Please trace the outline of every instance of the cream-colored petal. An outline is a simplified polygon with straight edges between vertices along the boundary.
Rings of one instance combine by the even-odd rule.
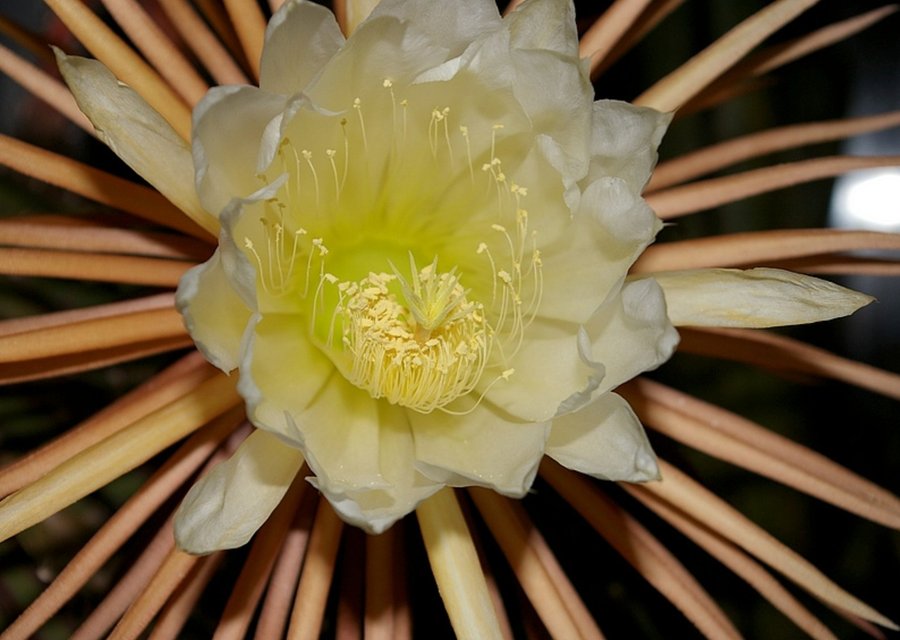
[[[365,487],[384,489],[389,488],[389,483],[381,475],[379,461],[379,433],[378,402],[367,393],[351,385],[340,374],[330,376],[315,398],[304,411],[290,415],[297,441],[302,443],[306,452],[309,464],[318,477],[318,484],[321,489],[336,492],[344,492]]]
[[[351,108],[354,100],[360,97],[365,110],[374,91],[384,91],[383,82],[387,78],[399,83],[408,81],[425,71],[446,62],[449,56],[448,49],[432,39],[424,38],[410,23],[402,22],[389,15],[373,15],[355,31],[344,47],[336,54],[305,92],[318,106],[335,111],[343,111]],[[434,7],[445,7],[452,3],[440,3]]]
[[[260,74],[260,87],[267,91],[284,95],[291,95],[300,91],[312,80],[344,43],[344,38],[331,11],[320,5],[304,0],[288,0],[273,16],[267,25],[265,45],[262,56]]]
[[[605,176],[599,178],[588,186],[581,195],[580,206],[580,214],[593,217],[622,245],[634,247],[635,253],[640,253],[653,239],[663,225],[637,191],[633,190],[624,178],[611,176]]]
[[[614,100],[601,100],[594,103],[591,146],[592,163],[587,183],[604,176],[623,178],[634,193],[640,193],[649,179],[657,158],[657,148],[671,120],[672,115]]]
[[[257,267],[250,262],[243,249],[247,236],[242,235],[242,229],[238,228],[239,223],[251,215],[261,213],[258,203],[237,199],[233,199],[220,213],[221,227],[219,241],[219,249],[222,267],[234,290],[248,308],[259,312],[259,305],[257,281]]]
[[[238,390],[246,402],[248,417],[256,426],[276,434],[295,446],[302,447],[304,441],[296,426],[297,417],[307,410],[312,400],[335,372],[333,365],[306,336],[306,321],[302,316],[272,314],[255,316],[244,338]]]
[[[239,547],[245,544],[266,520],[281,500],[304,461],[300,450],[289,446],[265,431],[255,430],[226,462],[220,464],[193,486],[184,499],[175,516],[175,535],[178,546],[186,552],[194,554],[207,554],[219,550]]]
[[[397,19],[415,34],[415,38],[431,42],[446,49],[451,56],[459,55],[467,45],[484,33],[500,28],[501,20],[495,3],[484,0],[456,0],[452,2],[436,2],[425,5],[405,0],[382,0],[371,14],[371,21],[387,15]],[[366,28],[364,23],[359,32]]]
[[[218,227],[217,223],[201,205],[194,186],[194,175],[191,149],[160,114],[151,107],[134,91],[122,83],[99,61],[67,55],[54,48],[60,71],[70,88],[80,108],[91,121],[100,139],[105,143],[127,164],[193,220],[215,235]]]
[[[509,89],[529,116],[532,135],[548,135],[563,144],[570,154],[578,156],[586,165],[591,135],[590,130],[592,115],[593,90],[586,71],[578,61],[577,52],[569,55],[541,46],[541,40],[556,40],[555,45],[566,48],[562,41],[566,40],[570,49],[577,49],[577,39],[571,7],[562,10],[558,19],[545,22],[541,11],[516,11],[519,27],[532,22],[529,36],[517,30],[497,30],[472,42],[460,59],[459,68],[477,76],[488,87]],[[552,84],[556,90],[546,91],[547,84]]]
[[[645,245],[650,242],[655,227],[648,228],[644,237],[628,242],[614,236],[599,220],[599,213],[588,215],[588,203],[582,202],[581,214],[574,217],[569,224],[567,232],[549,243],[538,245],[541,252],[543,287],[539,315],[544,318],[563,320],[580,324],[585,322],[611,294],[617,291],[628,269]],[[542,230],[538,227],[538,240]]]
[[[602,366],[593,366],[583,360],[578,344],[578,325],[555,324],[538,319],[529,329],[520,349],[506,364],[514,372],[503,379],[486,372],[475,393],[484,393],[487,400],[520,419],[535,422],[547,421],[557,414],[561,404],[574,395],[590,395],[604,375]]]
[[[528,131],[538,142],[543,153],[560,175],[567,188],[585,176],[590,156],[590,149],[593,91],[586,72],[575,56],[566,56],[554,50],[540,48],[538,42],[521,41],[522,48],[516,46],[514,33],[498,30],[473,42],[460,58],[450,60],[438,69],[431,70],[417,80],[421,82],[424,76],[432,80],[449,79],[457,74],[477,77],[482,86],[495,96],[502,92],[509,92],[528,117]],[[577,48],[574,26],[555,25],[551,22],[536,28],[558,31],[555,37],[561,39],[572,38],[572,47]],[[544,16],[527,13],[529,20],[539,20]],[[545,89],[551,83],[557,90],[550,92]],[[564,10],[561,19],[565,24],[568,12]],[[516,174],[516,180],[521,182],[524,178]]]
[[[239,365],[241,340],[252,313],[235,291],[228,276],[222,266],[221,254],[218,249],[208,261],[189,270],[182,278],[176,293],[176,307],[182,315],[185,325],[195,344],[207,360],[225,372],[235,369]]]
[[[260,189],[258,160],[260,148],[269,142],[267,138],[278,134],[278,127],[268,127],[275,118],[279,119],[288,102],[288,98],[253,87],[232,85],[212,88],[193,111],[193,157],[197,192],[204,207],[217,217],[233,198],[244,198]]]
[[[514,94],[531,119],[536,134],[547,134],[564,146],[569,154],[576,155],[584,164],[581,179],[586,171],[591,133],[591,106],[593,98],[593,88],[584,70],[575,60],[562,57],[553,52],[526,50],[513,52],[512,59],[516,72]],[[546,91],[547,84],[552,83],[559,91]]]
[[[659,479],[659,471],[654,454],[642,425],[626,401],[615,393],[606,393],[580,409],[553,420],[546,450],[547,454],[565,467],[599,478],[612,481],[641,482]]]
[[[408,411],[415,445],[415,455],[419,470],[432,480],[453,486],[484,486],[510,496],[521,497],[531,486],[541,459],[549,429],[549,423],[531,423],[514,421],[487,402],[482,402],[462,417],[441,411],[424,414]]]
[[[415,467],[413,440],[405,410],[374,399],[367,393],[349,384],[343,377],[337,375],[332,377],[308,410],[296,418],[296,428],[304,443],[307,460],[317,477],[309,479],[329,500],[343,519],[372,533],[381,533],[399,519],[414,510],[416,505],[444,486],[423,476]]]
[[[517,49],[527,49],[548,50],[572,59],[578,56],[578,38],[575,20],[574,4],[569,0],[545,0],[541,2],[523,3],[505,19],[511,35],[511,45]]]
[[[628,282],[622,287],[621,294],[609,298],[585,326],[591,351],[588,358],[604,367],[605,375],[598,389],[599,392],[605,392],[645,371],[656,368],[670,357],[678,342],[678,335],[668,319],[662,290],[648,279]]]
[[[873,301],[872,297],[817,278],[776,269],[757,268],[748,270],[726,269],[704,269],[657,273],[652,276],[664,290],[670,319],[676,326],[707,326],[760,328],[818,322],[848,315]]]

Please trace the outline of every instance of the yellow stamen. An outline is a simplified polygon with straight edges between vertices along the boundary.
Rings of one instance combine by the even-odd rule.
[[[352,383],[368,391],[372,396],[425,413],[441,407],[474,389],[486,365],[491,346],[491,334],[481,305],[469,301],[455,271],[438,273],[436,261],[417,272],[413,258],[409,282],[395,270],[395,274],[373,273],[357,283],[340,283],[341,302],[335,310],[343,322],[342,343],[352,356],[351,370],[346,374]],[[404,304],[400,304],[390,285],[396,282],[400,284]]]

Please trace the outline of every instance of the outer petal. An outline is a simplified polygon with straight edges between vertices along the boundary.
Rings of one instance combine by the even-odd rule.
[[[615,236],[598,220],[598,216],[578,215],[571,220],[568,231],[552,241],[539,246],[542,260],[543,291],[539,313],[541,317],[584,323],[611,294],[617,291],[628,269],[652,237],[653,227],[646,230],[646,237],[628,242]],[[538,228],[539,235],[543,229]]]
[[[373,533],[380,533],[400,518],[411,512],[418,503],[443,486],[427,478],[415,469],[413,441],[405,410],[375,400],[365,392],[354,387],[339,375],[334,375],[306,412],[296,418],[298,435],[303,441],[308,463],[317,476],[309,480],[325,495],[344,519]]]
[[[598,391],[605,392],[645,371],[656,368],[671,356],[678,341],[678,336],[668,319],[662,290],[648,279],[625,283],[620,294],[610,297],[585,326],[592,348],[590,359],[604,365],[606,374]]]
[[[577,57],[577,41],[573,18],[570,11],[562,10],[562,16],[534,28],[531,34],[538,42],[531,42],[526,34],[511,28],[517,24],[536,22],[545,17],[540,11],[535,12],[526,8],[513,12],[520,17],[508,30],[499,30],[474,41],[459,59],[449,61],[441,69],[447,77],[464,72],[474,75],[487,87],[511,92],[529,117],[529,135],[540,141],[541,149],[554,168],[559,171],[567,188],[585,176],[588,167],[593,89]],[[572,39],[568,47],[557,41],[560,48],[576,50],[572,55],[539,47],[542,38],[537,34],[545,29],[558,32],[550,38],[558,40]],[[442,75],[433,70],[425,75],[438,80]],[[555,87],[555,91],[546,91],[548,85]],[[533,7],[542,3],[529,3]]]
[[[625,180],[634,193],[640,193],[648,181],[657,159],[657,148],[672,118],[672,114],[664,114],[649,108],[634,106],[628,103],[610,100],[602,100],[594,103],[591,148],[592,161],[588,180],[592,181],[604,176],[618,177]]]
[[[201,206],[193,182],[193,168],[190,148],[166,121],[135,92],[121,82],[101,63],[95,60],[67,55],[55,48],[58,65],[79,106],[95,127],[98,137],[112,149],[121,159],[196,222],[215,235],[217,231],[217,223]]]
[[[403,22],[389,15],[372,15],[356,30],[343,48],[334,56],[314,82],[310,84],[306,92],[313,101],[323,108],[335,111],[350,110],[355,98],[360,98],[364,110],[378,92],[384,93],[383,81],[387,79],[404,82],[433,67],[440,65],[448,59],[448,50],[439,42],[422,36],[411,23]],[[440,3],[445,6],[453,3]]]
[[[507,17],[507,22],[511,37],[511,45],[518,49],[548,50],[570,58],[578,58],[578,38],[575,20],[574,4],[569,0],[545,0],[541,2],[529,2],[523,3]]]
[[[257,180],[259,148],[267,144],[267,137],[277,136],[278,127],[267,127],[272,120],[280,116],[287,104],[287,97],[246,86],[222,86],[212,88],[194,110],[193,139],[193,155],[197,193],[204,207],[217,216],[233,198],[244,198],[258,190],[261,183]]]
[[[603,228],[619,243],[633,248],[635,258],[652,241],[662,224],[637,191],[633,190],[624,178],[606,176],[598,179],[587,187],[582,194],[580,211],[581,215],[590,216],[599,221]]]
[[[227,462],[220,464],[191,488],[175,515],[175,535],[178,546],[189,553],[206,554],[222,549],[235,548],[244,545],[266,520],[282,498],[303,462],[302,454],[265,431],[255,430]]]
[[[515,51],[511,57],[516,70],[514,94],[531,119],[535,134],[547,134],[563,147],[571,158],[577,159],[577,175],[570,176],[580,180],[586,172],[588,164],[593,88],[577,61],[547,51]],[[555,91],[547,91],[547,86],[552,83]]]
[[[705,269],[659,273],[653,276],[664,290],[670,318],[675,325],[738,327],[760,328],[818,322],[848,315],[873,301],[871,297],[820,279],[777,269],[757,268],[744,271],[733,269]]]
[[[216,251],[208,261],[189,270],[181,279],[176,295],[176,306],[183,317],[185,325],[195,344],[207,360],[225,372],[233,370],[239,364],[241,339],[250,318],[251,312],[234,289],[228,276],[222,266],[220,249]]]
[[[453,415],[440,411],[424,414],[409,411],[415,446],[415,451],[418,467],[424,474],[435,481],[454,486],[486,486],[506,495],[521,497],[531,486],[541,459],[549,429],[549,423],[530,423],[513,421],[487,402],[482,402],[464,416]]]
[[[245,199],[233,199],[220,214],[221,227],[219,241],[223,269],[227,275],[235,291],[242,299],[247,307],[262,314],[298,314],[305,306],[300,295],[287,295],[267,289],[266,278],[271,278],[271,272],[267,272],[267,266],[262,267],[263,273],[259,273],[260,263],[247,247],[247,241],[260,248],[261,258],[264,263],[268,263],[267,255],[269,239],[264,226],[258,221],[266,216],[265,200],[278,190],[283,182],[279,179]]]
[[[267,91],[284,95],[290,95],[301,91],[319,72],[344,43],[344,38],[331,11],[320,5],[302,0],[288,0],[272,17],[267,27],[265,45],[261,59],[260,87]]]
[[[370,20],[375,20],[383,16],[390,16],[408,23],[410,28],[415,30],[419,37],[446,49],[451,56],[458,55],[471,42],[484,33],[500,28],[501,20],[495,3],[484,0],[457,0],[450,2],[417,3],[406,0],[382,0],[371,14]],[[366,27],[365,22],[359,30]]]
[[[246,400],[248,417],[256,426],[276,434],[297,448],[303,446],[303,438],[297,431],[294,419],[305,411],[331,375],[335,373],[333,365],[308,339],[303,324],[306,320],[300,316],[269,314],[262,317],[256,315],[244,339],[238,390]]]
[[[641,482],[659,479],[659,471],[655,457],[641,423],[624,399],[613,393],[606,393],[579,410],[553,420],[546,451],[549,456],[568,468],[602,479],[614,481]]]

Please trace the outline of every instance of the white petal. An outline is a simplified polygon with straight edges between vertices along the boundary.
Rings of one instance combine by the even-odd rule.
[[[636,245],[640,253],[652,240],[663,225],[637,191],[633,190],[622,177],[603,176],[592,183],[582,193],[580,203],[580,214],[594,217],[598,222],[622,244]]]
[[[389,484],[380,472],[378,402],[367,393],[351,385],[341,375],[332,375],[317,394],[314,401],[302,411],[291,415],[297,440],[303,444],[309,464],[318,477],[320,488],[339,492],[362,488],[388,488]]]
[[[291,95],[304,89],[345,42],[331,11],[320,5],[302,0],[288,0],[270,20],[266,32],[266,39],[261,61],[260,86],[264,90],[285,95]]]
[[[235,291],[222,265],[220,249],[216,251],[208,261],[189,270],[181,279],[176,294],[176,307],[183,316],[185,325],[195,344],[209,362],[227,373],[237,367],[240,359],[240,346],[242,337],[252,313]]]
[[[510,36],[507,30],[499,29],[484,34],[480,37],[469,42],[459,58],[450,59],[449,63],[454,63],[457,59],[460,70],[465,69],[484,87],[495,90],[512,90],[516,79],[515,72],[510,54]]]
[[[585,326],[592,348],[590,359],[604,365],[605,375],[598,391],[605,392],[645,371],[655,368],[670,358],[678,342],[678,335],[666,316],[666,307],[661,289],[648,279],[625,283],[620,294],[611,297],[597,312]]]
[[[262,525],[281,500],[303,462],[302,454],[265,431],[254,430],[228,461],[218,465],[191,488],[175,515],[175,535],[178,546],[186,552],[194,554],[207,554],[219,550],[239,547],[245,544]]]
[[[672,114],[664,114],[648,108],[634,106],[628,103],[610,100],[602,100],[594,103],[591,148],[592,159],[588,182],[607,176],[623,178],[634,193],[640,193],[648,180],[657,159],[657,148],[672,118]]]
[[[588,77],[577,60],[564,58],[550,51],[514,51],[512,58],[516,71],[514,94],[531,118],[535,133],[549,135],[565,147],[569,154],[578,157],[584,164],[579,180],[585,174],[589,157],[591,132],[593,89]],[[552,84],[554,91],[548,91],[546,87]]]
[[[507,24],[512,37],[511,43],[515,48],[549,50],[570,58],[576,58],[578,54],[578,39],[575,21],[575,12],[572,0],[545,0],[541,2],[528,2],[522,4],[507,17]]]
[[[610,295],[618,289],[628,269],[652,237],[652,226],[645,237],[628,242],[613,236],[594,215],[579,215],[572,218],[567,232],[550,242],[538,246],[541,252],[543,283],[542,301],[539,313],[541,317],[584,323]],[[542,233],[539,223],[534,225]],[[580,211],[586,211],[584,202]],[[530,201],[529,208],[536,208]]]
[[[95,60],[67,55],[54,48],[60,71],[70,88],[80,108],[92,122],[99,138],[135,171],[196,222],[215,235],[217,225],[200,203],[194,185],[194,174],[190,147],[161,116],[134,91],[122,83],[101,63]]]
[[[373,533],[380,533],[414,509],[418,504],[443,486],[423,476],[415,467],[413,440],[405,410],[373,399],[369,394],[351,385],[339,375],[334,375],[307,411],[297,417],[297,429],[304,441],[307,460],[317,477],[309,479],[327,498],[344,519]]]
[[[486,486],[506,495],[520,497],[530,488],[542,457],[550,423],[514,422],[488,403],[483,402],[464,416],[451,415],[441,411],[424,414],[409,412],[415,445],[415,454],[419,468],[424,474],[435,481],[454,486]]]
[[[297,431],[294,418],[306,411],[311,401],[335,372],[332,364],[306,337],[306,320],[300,316],[269,314],[261,317],[256,316],[244,339],[238,390],[246,402],[248,417],[256,426],[276,434],[298,447],[303,446],[303,438]]]
[[[655,456],[642,426],[626,400],[613,393],[606,393],[579,410],[553,420],[546,451],[549,456],[568,468],[602,479],[614,481],[641,482],[660,479]]]
[[[586,72],[576,57],[567,57],[555,51],[536,48],[516,49],[507,30],[497,30],[476,40],[466,49],[459,62],[460,68],[469,71],[485,86],[495,91],[510,91],[529,117],[529,133],[537,138],[549,137],[564,150],[567,161],[553,167],[561,171],[564,179],[568,181],[580,180],[586,174],[590,148],[593,90]],[[577,49],[577,40],[572,29],[572,46]],[[555,91],[547,91],[547,86],[553,85]]]
[[[591,366],[582,359],[577,342],[578,327],[574,325],[560,326],[537,319],[527,331],[521,348],[506,364],[515,371],[506,379],[496,379],[486,373],[483,377],[477,392],[485,392],[486,399],[516,417],[533,422],[549,421],[557,412],[561,404],[575,394],[589,393],[603,376],[602,367]]]
[[[743,271],[735,269],[703,269],[660,273],[652,275],[664,290],[670,319],[677,326],[707,326],[759,328],[817,322],[848,315],[873,301],[872,297],[845,288],[825,280],[781,270],[766,268],[757,268]]]
[[[402,83],[411,80],[426,70],[441,65],[449,59],[448,50],[438,42],[423,36],[408,23],[402,23],[392,16],[372,16],[356,30],[343,47],[324,68],[321,74],[310,84],[305,93],[319,106],[336,112],[350,109],[355,99],[361,98],[363,110],[375,99],[379,92],[384,95],[383,80],[388,79]]]
[[[425,39],[447,50],[451,56],[458,55],[471,42],[484,33],[498,29],[501,25],[500,17],[495,3],[484,0],[455,0],[451,2],[411,2],[407,0],[382,0],[369,17],[371,21],[383,16],[391,16],[407,24],[409,29],[414,30],[418,38]],[[368,26],[364,22],[357,34]]]
[[[281,115],[287,103],[287,98],[248,86],[222,86],[212,88],[194,109],[193,124],[193,151],[197,192],[204,207],[217,216],[233,198],[245,198],[261,187],[257,177],[259,150],[266,142],[264,135],[270,122]],[[271,134],[278,135],[276,126]]]
[[[265,282],[267,277],[271,283],[272,276],[267,263],[265,249],[270,240],[265,228],[259,221],[266,216],[266,200],[282,185],[281,180],[277,180],[245,199],[233,199],[220,214],[221,227],[219,241],[223,269],[237,294],[248,308],[263,314],[297,314],[305,307],[301,296],[281,295],[267,289]],[[247,240],[260,249],[260,259],[256,258],[247,247]],[[257,274],[261,259],[263,263],[264,275]]]

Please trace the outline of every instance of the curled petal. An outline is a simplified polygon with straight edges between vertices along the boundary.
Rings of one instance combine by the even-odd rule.
[[[640,193],[648,181],[657,159],[657,149],[673,115],[613,100],[601,100],[594,103],[591,148],[592,162],[588,180],[592,181],[604,176],[623,178],[635,193]]]
[[[542,2],[532,2],[521,5],[508,16],[507,21],[511,37],[511,43],[514,48],[550,51],[572,59],[578,56],[578,39],[575,21],[574,5],[568,0],[550,0]]]
[[[708,326],[761,328],[817,322],[845,316],[872,302],[873,298],[821,279],[776,269],[757,268],[748,270],[726,269],[703,269],[658,273],[653,276],[664,290],[670,319],[677,326]]]
[[[572,167],[553,163],[565,178],[581,179],[586,171],[590,153],[593,88],[589,80],[586,67],[578,60],[578,41],[573,4],[567,0],[554,0],[549,2],[527,3],[511,14],[508,19],[510,56],[507,66],[511,65],[515,71],[513,90],[516,97],[529,115],[536,133],[548,135],[564,150]],[[552,91],[544,90],[549,81],[558,90]]]
[[[581,210],[584,214],[593,216],[602,224],[604,229],[622,243],[637,244],[638,252],[647,246],[661,227],[661,223],[639,193],[631,188],[626,180],[620,177],[604,176],[591,183],[584,191],[581,198]]]
[[[600,392],[608,391],[641,373],[656,368],[670,357],[678,342],[678,335],[666,316],[666,306],[660,286],[645,280],[624,283],[620,296],[613,296],[599,309],[585,326],[591,350],[586,356],[592,361],[604,365],[605,375],[599,388]]]
[[[265,90],[284,95],[291,95],[300,91],[315,77],[324,65],[344,45],[344,38],[331,11],[317,4],[303,0],[290,0],[274,15],[268,24],[260,71],[260,87]]]
[[[195,344],[207,360],[225,372],[235,369],[239,364],[241,339],[250,318],[251,313],[233,287],[230,279],[222,266],[220,251],[218,249],[208,261],[189,270],[181,279],[176,296],[176,307],[182,315],[185,325]]]
[[[169,123],[129,87],[123,84],[101,63],[95,60],[67,55],[55,48],[58,65],[80,108],[91,121],[99,138],[104,142],[127,164],[197,223],[215,236],[218,224],[201,206],[194,187],[191,149]]]
[[[212,88],[194,110],[193,121],[193,156],[197,194],[206,210],[217,216],[232,199],[248,197],[261,187],[257,177],[259,149],[266,144],[268,138],[277,134],[277,127],[269,127],[271,121],[280,117],[287,103],[287,98],[252,87],[231,85]]]
[[[642,425],[626,401],[615,393],[606,393],[579,410],[553,420],[546,453],[565,467],[602,479],[613,481],[642,482],[659,479],[659,472],[655,457]]]
[[[303,456],[299,450],[287,445],[276,437],[262,430],[254,430],[229,460],[219,465],[192,487],[176,513],[175,520],[175,535],[178,546],[184,551],[194,554],[207,554],[218,550],[239,547],[246,543],[266,520],[281,500],[303,462]]]

